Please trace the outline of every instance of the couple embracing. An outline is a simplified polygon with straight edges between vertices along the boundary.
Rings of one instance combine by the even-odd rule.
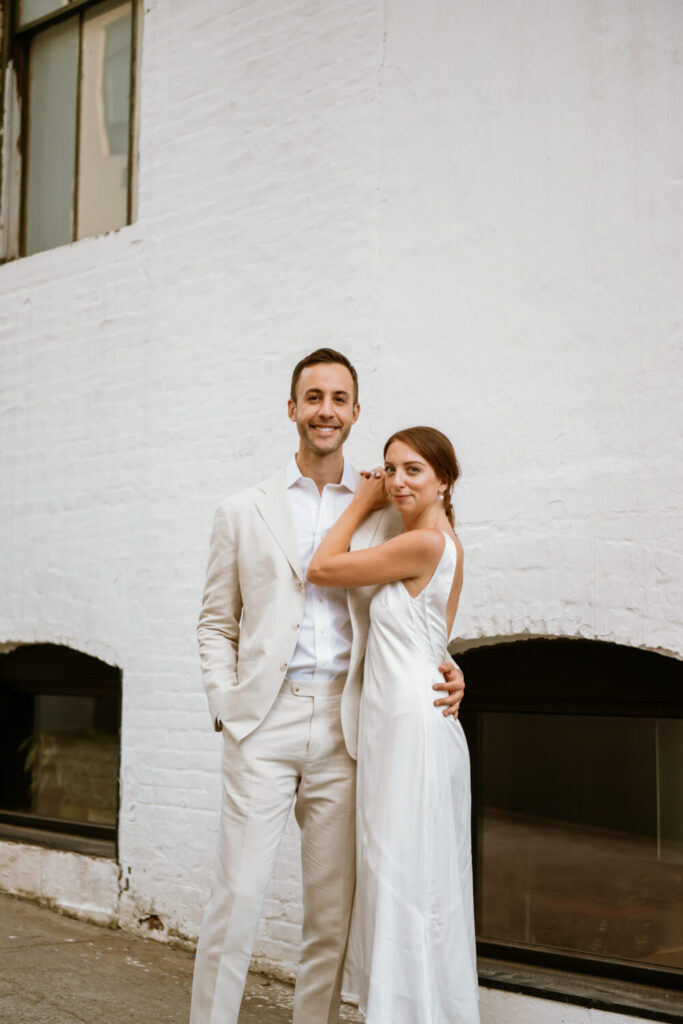
[[[359,969],[360,1003],[368,1024],[478,1024],[471,871],[469,757],[457,711],[464,689],[461,674],[446,651],[462,584],[462,547],[454,532],[450,491],[460,471],[450,441],[438,431],[423,426],[399,431],[385,444],[383,468],[357,474],[343,457],[343,444],[359,414],[357,372],[342,353],[320,348],[295,366],[287,412],[299,432],[299,449],[284,471],[225,501],[216,512],[198,633],[204,682],[214,726],[223,733],[222,804],[215,880],[198,941],[190,1024],[236,1024],[266,888],[292,804],[302,834],[303,940],[295,992],[294,1024],[332,1024],[338,1020],[342,976],[355,891],[354,942]]]

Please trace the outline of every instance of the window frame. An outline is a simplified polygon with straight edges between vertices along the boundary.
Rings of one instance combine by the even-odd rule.
[[[42,31],[69,20],[78,19],[78,54],[73,195],[73,220],[71,238],[61,244],[69,245],[82,240],[78,238],[78,202],[80,163],[80,124],[82,59],[84,15],[87,11],[105,5],[109,0],[70,0],[66,5],[23,25],[19,24],[19,0],[7,0],[0,52],[0,109],[2,148],[0,155],[0,204],[11,206],[15,201],[18,205],[17,225],[14,233],[11,227],[5,229],[4,251],[0,251],[0,263],[40,253],[26,254],[26,245],[29,127],[30,49],[33,38]],[[131,0],[131,59],[128,122],[128,151],[126,221],[113,231],[128,226],[136,220],[138,163],[137,145],[139,113],[139,56],[142,10],[141,0]],[[19,123],[17,136],[8,139],[5,118],[9,118],[7,90],[7,72],[11,62],[14,72],[13,86],[19,106]],[[9,210],[2,210],[1,221],[9,220]],[[40,251],[50,252],[61,245]],[[16,144],[16,155],[9,151]],[[13,176],[19,180],[12,184]]]
[[[481,906],[481,851],[482,753],[478,737],[478,713],[589,715],[606,717],[683,718],[683,662],[665,655],[601,641],[571,639],[529,638],[473,647],[462,644],[454,653],[468,683],[460,718],[468,740],[472,769],[472,831],[475,907]],[[683,984],[683,970],[624,960],[608,959],[583,953],[502,941],[477,938],[477,954],[486,960],[583,975],[666,989],[679,989]],[[552,690],[547,687],[548,669],[551,658],[555,669]],[[577,672],[577,663],[583,661],[582,671]],[[498,671],[491,672],[499,658]]]

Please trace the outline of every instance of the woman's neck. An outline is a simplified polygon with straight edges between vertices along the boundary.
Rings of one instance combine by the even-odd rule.
[[[426,509],[415,516],[402,513],[403,528],[403,532],[409,532],[413,530],[426,528],[446,530],[450,530],[450,524],[442,507]]]

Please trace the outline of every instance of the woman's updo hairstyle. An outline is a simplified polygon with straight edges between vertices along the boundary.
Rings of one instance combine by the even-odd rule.
[[[443,496],[444,510],[450,523],[454,527],[454,515],[451,496],[453,486],[460,475],[460,467],[451,442],[441,431],[423,425],[396,431],[384,444],[384,458],[393,441],[400,441],[411,447],[428,462],[442,482],[447,485]]]

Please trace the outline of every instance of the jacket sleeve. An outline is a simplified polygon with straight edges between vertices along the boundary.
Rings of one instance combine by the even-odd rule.
[[[221,728],[220,713],[223,694],[237,682],[237,666],[242,598],[240,588],[236,544],[230,506],[220,506],[214,517],[206,578],[197,630],[203,684],[207,695],[210,711],[215,728]]]

